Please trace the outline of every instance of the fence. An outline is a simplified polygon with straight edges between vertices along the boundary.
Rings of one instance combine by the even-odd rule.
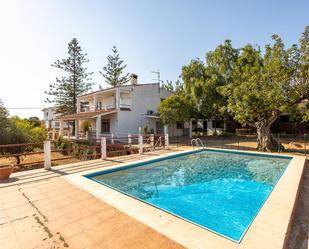
[[[71,163],[95,159],[105,159],[108,157],[123,156],[132,154],[143,153],[149,151],[160,149],[167,149],[169,145],[168,142],[168,135],[137,135],[127,134],[127,136],[118,137],[114,136],[104,137],[100,139],[71,141],[60,137],[57,141],[52,141],[48,140],[43,143],[14,144],[4,145],[0,145],[0,165],[7,164],[15,164],[15,171],[20,171],[44,167],[46,169],[56,165]]]
[[[229,133],[225,133],[219,136],[200,136],[196,135],[195,137],[199,137],[203,142],[205,146],[210,147],[227,149],[244,150],[257,151],[257,138],[255,134],[245,134]],[[288,153],[309,156],[309,134],[283,133],[273,133],[272,136],[273,139],[279,142],[283,147],[279,146],[275,143],[270,146],[270,150],[273,152],[282,153]],[[191,140],[187,137],[170,137],[170,143],[179,146],[184,145],[191,146]]]

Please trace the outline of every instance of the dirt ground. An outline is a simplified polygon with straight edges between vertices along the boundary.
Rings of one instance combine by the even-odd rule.
[[[15,166],[14,172],[16,172],[33,169],[41,168],[44,166],[43,159],[44,161],[43,154],[34,154],[36,155],[23,156],[21,159],[21,164]],[[62,160],[52,162],[53,167],[54,166],[72,163],[78,162],[82,161],[76,158],[71,158],[65,159],[69,156],[65,156],[62,154],[57,152],[53,152],[52,155],[52,160],[59,159],[64,159]],[[0,158],[0,165],[5,164],[16,164],[16,159],[14,158]]]
[[[215,137],[203,137],[201,138],[205,146],[210,147],[222,148],[227,149],[252,150],[250,151],[256,150],[256,138],[248,136],[227,136],[229,137],[221,136]],[[289,153],[303,155],[305,150],[306,150],[309,155],[309,141],[306,145],[303,138],[281,138],[280,140],[285,148],[285,153]],[[43,168],[43,154],[36,154],[34,155],[25,156],[21,158],[21,164],[15,167],[15,172],[39,168]],[[67,158],[70,156],[65,156],[57,152],[52,152],[52,166],[60,165],[82,161],[80,159],[74,158]],[[171,141],[172,146],[184,145],[190,145],[190,140],[187,138],[175,139],[174,137]],[[6,164],[11,163],[16,164],[16,158],[0,158],[0,164]],[[89,160],[92,158],[85,158],[82,160]],[[62,158],[64,160],[58,160]],[[276,149],[273,150],[276,151]]]

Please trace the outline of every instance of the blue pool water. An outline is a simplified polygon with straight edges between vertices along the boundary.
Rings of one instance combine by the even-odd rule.
[[[86,176],[89,178],[171,213],[235,241],[239,242],[286,168],[291,159],[287,157],[276,157],[242,153],[224,152],[213,150],[208,150],[165,159],[145,164],[139,164],[121,169],[101,172]]]

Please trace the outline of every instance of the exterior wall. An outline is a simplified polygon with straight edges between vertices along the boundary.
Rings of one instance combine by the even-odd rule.
[[[179,129],[178,130],[177,125],[173,124],[175,125],[172,125],[168,126],[168,130],[169,136],[173,137],[182,136],[183,136],[184,132],[184,129]]]
[[[51,108],[46,108],[42,110],[43,112],[44,120],[44,124],[45,128],[50,129],[60,129],[60,122],[58,118],[61,115],[55,113],[55,108],[53,107],[49,107]]]
[[[146,117],[147,112],[150,111],[157,112],[157,107],[162,99],[168,97],[171,93],[163,89],[159,88],[159,84],[147,84],[143,85],[138,85],[134,86],[130,85],[121,87],[123,89],[131,91],[131,97],[132,101],[131,106],[131,111],[127,110],[118,110],[118,122],[117,133],[130,133],[137,134],[139,127],[143,127],[145,125],[149,123],[149,118]],[[155,127],[153,127],[155,131]]]
[[[115,96],[112,96],[112,94],[107,96],[101,96],[103,97],[99,96],[97,97],[96,102],[100,102],[102,103],[102,107],[104,110],[104,106],[112,108],[115,108]]]
[[[137,134],[139,131],[139,127],[143,127],[145,125],[151,123],[148,128],[153,128],[155,132],[156,130],[156,119],[152,120],[146,117],[147,112],[151,111],[153,113],[157,113],[157,107],[162,99],[168,97],[171,93],[164,89],[160,89],[159,84],[142,84],[138,85],[126,85],[116,88],[114,88],[97,92],[83,96],[78,97],[78,102],[85,101],[89,101],[90,111],[94,111],[97,102],[102,102],[102,109],[104,109],[104,105],[109,105],[113,104],[117,109],[117,113],[102,116],[102,119],[110,119],[110,132],[115,134],[128,133]],[[95,131],[98,125],[100,135],[100,129],[99,125],[100,115],[99,119],[93,123],[93,131]],[[80,121],[80,127],[82,125]]]

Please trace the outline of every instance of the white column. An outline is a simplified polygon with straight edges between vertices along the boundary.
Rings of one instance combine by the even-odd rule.
[[[165,135],[165,149],[168,149],[169,145],[169,136],[167,132]]]
[[[168,126],[166,125],[164,125],[164,134],[167,134],[168,132]]]
[[[75,120],[75,139],[79,139],[79,120]]]
[[[151,147],[154,147],[154,134],[151,134],[150,137],[150,143]]]
[[[191,140],[192,136],[192,120],[190,120],[189,123],[189,137]]]
[[[211,119],[209,120],[207,120],[207,135],[213,135],[213,120]]]
[[[63,135],[64,125],[64,121],[62,120],[60,120],[59,134],[61,137]]]
[[[142,133],[142,129],[143,128],[139,127],[139,135],[143,134]]]
[[[114,144],[114,133],[111,133],[111,144]]]
[[[143,136],[141,135],[139,135],[139,154],[142,154],[143,152]]]
[[[128,133],[128,144],[131,145],[132,143],[132,134],[130,133]]]
[[[101,116],[97,116],[96,119],[96,139],[99,139],[100,138],[101,128]]]
[[[50,141],[44,141],[44,169],[48,170],[49,169],[51,168],[51,145]]]
[[[107,158],[107,154],[106,137],[102,137],[101,140],[101,159],[103,159],[103,160]]]
[[[97,104],[96,106],[97,103],[96,96],[96,95],[95,93],[93,96],[93,110],[96,111]]]
[[[77,110],[77,113],[80,113],[80,100],[81,99],[77,98],[77,103],[76,104],[77,108],[76,112]]]
[[[120,104],[120,90],[117,86],[116,91],[116,109],[119,109],[120,107],[119,102]]]

